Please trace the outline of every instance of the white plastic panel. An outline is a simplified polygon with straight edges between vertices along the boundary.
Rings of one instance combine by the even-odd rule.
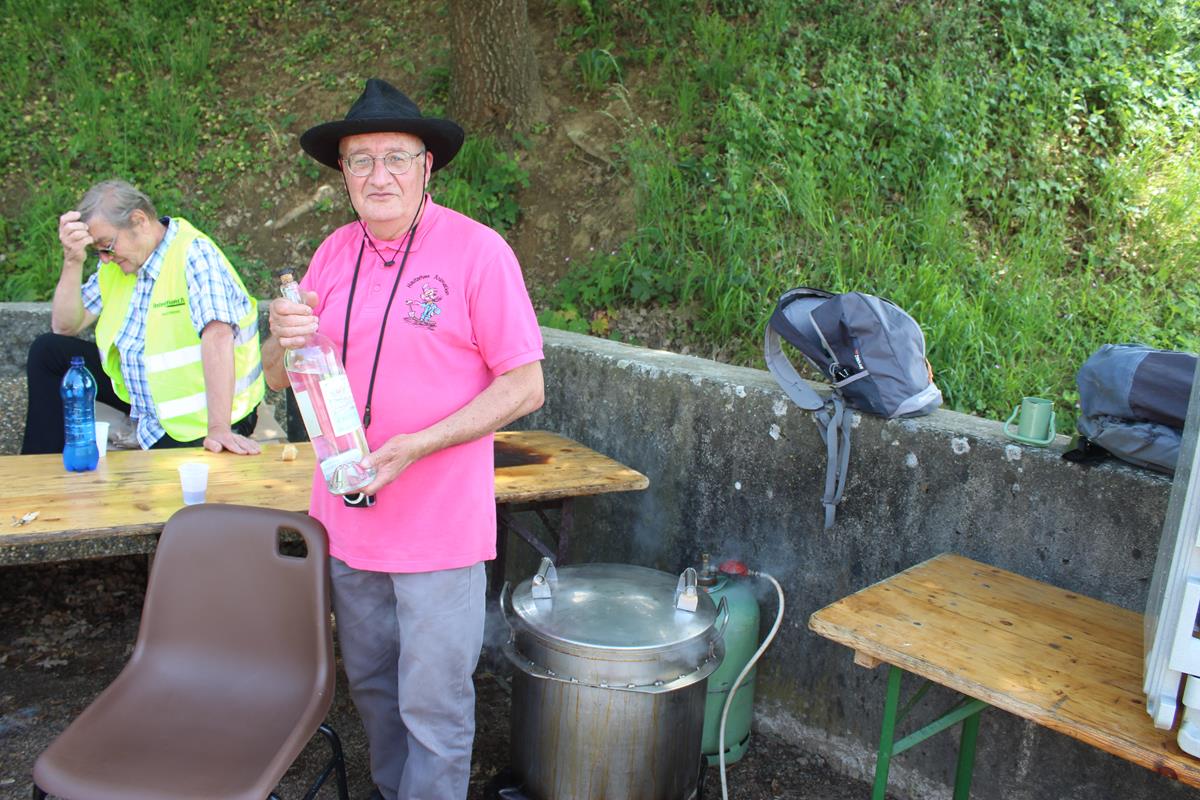
[[[1197,441],[1200,428],[1200,370],[1197,371],[1191,391],[1185,429],[1147,603],[1144,632],[1144,690],[1147,696],[1147,709],[1157,728],[1167,729],[1173,727],[1178,707],[1181,678],[1185,675],[1200,675],[1200,641],[1194,634],[1200,602],[1200,467]]]

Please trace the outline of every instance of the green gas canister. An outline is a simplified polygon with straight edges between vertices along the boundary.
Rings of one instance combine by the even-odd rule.
[[[697,582],[710,596],[715,605],[724,598],[727,604],[728,622],[724,632],[725,656],[719,668],[709,676],[708,683],[702,743],[702,752],[709,766],[718,764],[720,722],[724,705],[735,680],[752,657],[759,644],[760,607],[751,588],[747,568],[739,561],[725,561],[718,570],[711,566],[708,554],[703,554]],[[757,668],[753,668],[738,688],[726,720],[725,741],[725,764],[733,764],[744,755],[749,742]]]

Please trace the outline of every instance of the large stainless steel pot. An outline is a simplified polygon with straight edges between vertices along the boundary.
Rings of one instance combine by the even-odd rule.
[[[598,564],[567,566],[556,571],[547,558],[536,575],[501,595],[501,607],[512,633],[504,651],[513,664],[512,763],[527,795],[538,800],[692,800],[697,794],[707,677],[719,666],[724,653],[721,634],[728,615],[717,609],[706,593],[696,591],[694,569],[677,576],[632,565]]]

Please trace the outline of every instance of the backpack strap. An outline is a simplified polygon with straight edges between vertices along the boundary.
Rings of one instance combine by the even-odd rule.
[[[785,392],[800,408],[815,412],[814,417],[827,450],[826,482],[822,501],[825,511],[825,529],[832,527],[836,516],[836,507],[844,493],[850,449],[852,414],[847,412],[842,396],[835,390],[827,402],[799,374],[788,358],[783,354],[779,332],[775,331],[776,317],[766,327],[764,343],[764,356],[769,369]]]
[[[822,502],[825,512],[825,529],[831,528],[835,522],[837,506],[840,502],[844,492],[848,469],[848,462],[850,450],[853,413],[847,410],[840,394],[834,392],[828,404],[814,415],[827,449],[826,481]]]
[[[800,408],[810,411],[817,411],[825,407],[825,402],[809,384],[799,374],[791,362],[782,351],[780,332],[776,330],[776,325],[784,325],[785,334],[794,331],[788,321],[780,314],[772,318],[766,327],[764,343],[764,356],[767,367],[788,396]]]

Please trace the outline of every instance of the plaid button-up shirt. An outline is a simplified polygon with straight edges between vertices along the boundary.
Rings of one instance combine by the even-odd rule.
[[[163,239],[137,273],[137,281],[130,303],[130,311],[114,341],[120,355],[121,371],[130,395],[131,417],[135,420],[138,443],[147,450],[165,435],[151,395],[145,364],[145,331],[151,295],[167,250],[178,231],[178,223],[167,217],[162,217],[167,229]],[[191,318],[198,336],[210,322],[219,321],[233,325],[235,338],[239,330],[237,322],[250,311],[250,299],[223,266],[218,251],[209,241],[197,237],[186,254],[185,276]],[[82,286],[82,300],[88,311],[100,315],[103,305],[96,272]]]

